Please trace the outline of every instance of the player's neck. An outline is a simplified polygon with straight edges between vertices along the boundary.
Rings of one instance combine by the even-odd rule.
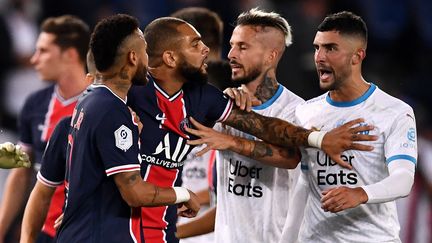
[[[78,95],[84,91],[88,85],[90,85],[86,79],[86,75],[82,66],[81,68],[74,70],[70,70],[70,72],[66,73],[61,76],[57,82],[58,90],[60,96],[65,99],[69,99]]]
[[[365,81],[361,76],[360,78],[351,80],[346,80],[342,86],[335,90],[330,91],[330,97],[333,101],[340,102],[349,102],[354,100],[360,97],[367,92],[367,91],[370,87],[370,84]]]
[[[115,72],[112,73],[108,72],[103,72],[105,73],[100,73],[99,77],[101,77],[100,82],[102,84],[107,86],[111,91],[124,100],[125,100],[128,92],[132,84],[131,77],[127,74],[120,75],[119,73]]]
[[[272,69],[260,75],[257,79],[256,79],[246,85],[246,86],[250,92],[251,91],[253,95],[263,103],[264,103],[273,97],[277,90],[279,85],[276,79],[274,70]]]
[[[182,90],[183,85],[185,82],[184,77],[175,74],[173,69],[153,68],[149,67],[149,71],[157,85],[161,88],[170,96],[176,94],[181,88]]]

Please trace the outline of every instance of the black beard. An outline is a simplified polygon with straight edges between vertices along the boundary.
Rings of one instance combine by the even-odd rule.
[[[148,81],[147,76],[147,68],[141,63],[140,63],[134,76],[131,81],[132,83],[132,85],[139,85],[143,86],[143,85],[147,84]]]
[[[205,73],[201,72],[201,67],[195,67],[184,61],[180,64],[179,73],[187,80],[187,84],[192,84],[190,85],[197,84],[201,85],[207,83],[208,77],[207,73]]]
[[[233,79],[234,82],[239,86],[243,84],[245,84],[245,85],[251,82],[257,78],[261,73],[259,69],[257,68],[254,69],[250,71],[252,72],[248,74],[250,75],[245,76],[241,78]]]

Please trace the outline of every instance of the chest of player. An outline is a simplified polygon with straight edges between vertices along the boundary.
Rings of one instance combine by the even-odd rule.
[[[349,121],[360,117],[365,119],[364,125],[372,125],[376,128],[370,131],[360,133],[378,136],[378,140],[360,143],[375,147],[373,151],[363,151],[349,150],[342,153],[341,156],[342,160],[353,166],[353,170],[344,169],[336,163],[326,154],[320,150],[312,148],[305,149],[307,155],[303,158],[307,158],[310,174],[314,179],[317,185],[323,189],[336,186],[356,186],[374,183],[381,180],[388,175],[388,171],[386,163],[386,156],[392,146],[406,146],[401,140],[399,144],[389,145],[387,142],[391,128],[392,123],[388,119],[389,114],[383,113],[360,113],[355,109],[345,109],[343,113],[335,109],[328,109],[324,112],[316,113],[307,121],[302,124],[306,127],[310,128],[314,127],[324,131],[329,131],[344,124]]]

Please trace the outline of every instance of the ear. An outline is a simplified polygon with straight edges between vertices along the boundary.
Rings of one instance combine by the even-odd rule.
[[[353,55],[352,59],[352,63],[353,65],[357,65],[361,63],[366,56],[366,52],[365,49],[358,49]]]
[[[176,64],[177,57],[174,52],[175,51],[164,51],[162,55],[163,62],[168,66],[173,68],[176,67],[177,62]]]
[[[86,76],[85,81],[86,79],[86,82],[90,84],[94,83],[95,79],[95,75],[91,74],[92,73],[87,73]]]
[[[80,59],[79,54],[77,50],[74,48],[70,47],[66,49],[62,52],[62,53],[65,58],[69,61],[76,61],[74,60],[79,61]]]
[[[265,60],[265,64],[268,64],[266,65],[274,63],[278,56],[278,51],[275,49],[273,49],[269,54]]]
[[[134,51],[130,51],[127,56],[128,63],[129,63],[134,66],[136,66],[138,63],[138,57],[136,52]]]

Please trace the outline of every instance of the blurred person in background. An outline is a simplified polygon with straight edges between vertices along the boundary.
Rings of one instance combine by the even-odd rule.
[[[73,16],[66,15],[46,19],[41,25],[41,30],[36,45],[36,50],[30,61],[42,80],[53,83],[49,87],[33,93],[26,101],[19,118],[19,143],[25,152],[29,154],[33,167],[29,169],[25,168],[15,169],[9,174],[5,187],[5,191],[0,209],[0,242],[3,242],[6,234],[13,221],[19,216],[28,196],[29,191],[35,178],[35,173],[40,169],[40,161],[47,142],[57,123],[63,117],[71,115],[79,96],[89,84],[85,78],[85,63],[90,35],[89,27],[81,20]],[[40,242],[50,242],[55,235],[54,222],[61,212],[64,199],[64,187],[59,187],[51,203],[50,212],[38,240]],[[12,240],[16,242],[17,238]]]

